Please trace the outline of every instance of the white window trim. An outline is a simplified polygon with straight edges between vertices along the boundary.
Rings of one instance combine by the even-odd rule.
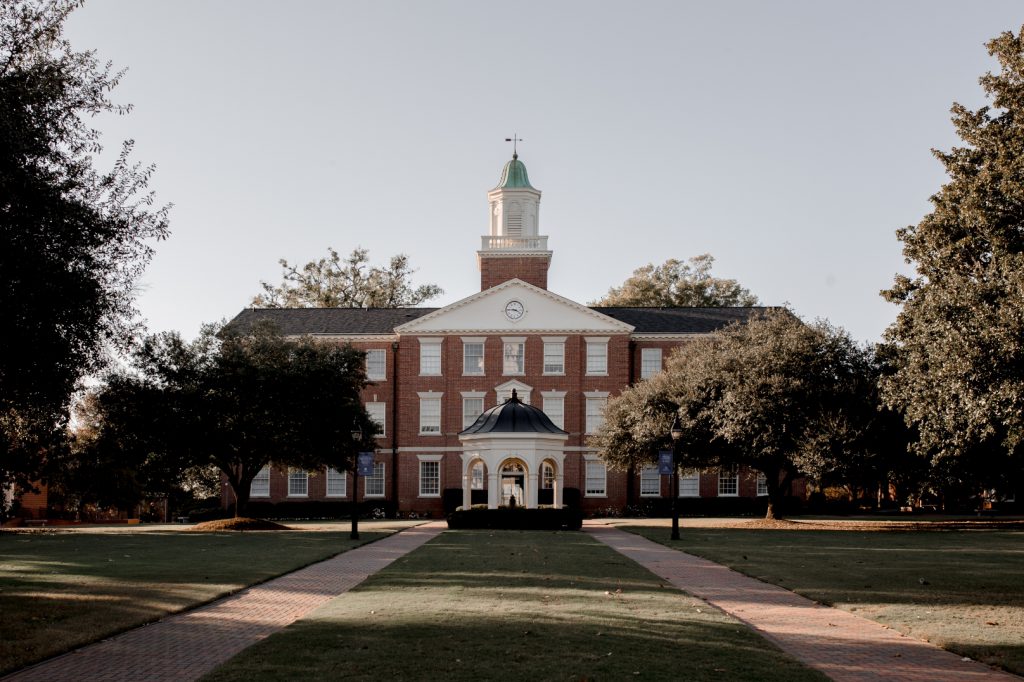
[[[565,376],[565,345],[567,337],[563,336],[561,337],[542,337],[543,348],[542,359],[542,375],[551,376]],[[553,344],[560,344],[562,347],[562,371],[558,372],[549,372],[546,368],[546,348],[548,343]]]
[[[309,498],[309,472],[305,470],[295,469],[289,469],[288,473],[287,488],[287,497],[292,498]],[[305,477],[306,487],[306,493],[291,493],[291,482],[292,474],[302,473]]]
[[[486,376],[486,371],[485,365],[486,363],[486,337],[460,337],[463,344],[462,373],[463,376]],[[465,355],[465,346],[468,344],[481,344],[481,360],[484,364],[478,372],[466,372]]]
[[[721,493],[721,485],[723,474],[720,470],[717,476],[717,491],[718,497],[739,497],[739,479],[738,472],[733,472],[730,477],[735,480],[736,493]]]
[[[443,338],[439,337],[418,337],[420,352],[419,376],[442,376],[443,372],[443,355],[442,344]],[[438,368],[437,372],[424,373],[423,362],[423,352],[425,346],[436,346],[438,354]]]
[[[386,464],[383,462],[374,462],[374,471],[376,471],[377,467],[381,467],[381,472],[382,490],[385,492],[377,493],[372,493],[368,492],[367,479],[371,477],[362,477],[364,490],[364,499],[375,498],[384,498],[386,495],[386,487],[387,482],[386,475]]]
[[[584,359],[584,368],[586,376],[608,376],[609,351],[608,344],[610,337],[584,337],[586,344]],[[597,372],[591,372],[589,366],[589,346],[592,344],[596,346],[600,345],[604,345],[604,360],[605,367],[603,371]]]
[[[608,488],[607,481],[607,475],[608,473],[607,464],[602,458],[597,455],[584,455],[584,461],[583,492],[585,497],[592,498],[608,498],[607,492]],[[589,477],[587,471],[587,465],[594,462],[604,464],[604,476],[603,493],[592,493],[588,492],[587,481]]]
[[[502,343],[502,376],[525,376],[526,372],[526,336],[518,336],[516,337],[501,337]],[[521,344],[523,353],[523,367],[522,371],[518,371],[510,372],[506,371],[505,361],[505,357],[504,353],[506,344]]]
[[[377,438],[382,438],[386,437],[387,407],[387,403],[382,401],[378,401],[371,401],[365,404],[368,413],[370,413],[370,405],[379,405],[383,406],[382,411],[382,418],[379,422],[374,419],[372,414],[370,414],[371,420],[378,424],[380,431],[374,436]]]
[[[269,498],[271,493],[270,490],[271,467],[269,465],[262,468],[253,479],[250,483],[250,498]],[[266,492],[254,493],[252,489],[252,485],[255,481],[265,470],[267,473],[266,479],[267,483]]]
[[[419,428],[418,432],[420,436],[426,436],[430,437],[443,435],[443,403],[441,399],[444,393],[440,392],[418,392],[417,394],[420,399]],[[438,431],[423,431],[423,399],[437,399],[438,403]]]
[[[701,474],[699,473],[683,474],[678,475],[678,497],[683,498],[699,498],[701,495],[700,490],[701,478]],[[695,480],[697,484],[696,487],[696,493],[684,493],[682,484],[684,479]]]
[[[387,379],[387,351],[384,349],[366,349],[366,365],[367,379],[370,381],[383,381]],[[382,374],[377,375],[370,373],[370,363],[369,359],[370,353],[380,353],[383,357],[384,361]]]
[[[756,496],[763,497],[768,495],[767,486],[767,478],[764,473],[758,472],[756,475]],[[764,492],[761,492],[762,488],[764,489]]]
[[[640,375],[640,379],[648,379],[654,376],[662,370],[664,365],[663,352],[660,347],[653,348],[641,348]],[[658,362],[658,369],[651,374],[644,374],[644,355],[657,352]]]
[[[325,497],[330,498],[343,499],[349,497],[348,492],[349,485],[347,472],[342,470],[341,471],[337,470],[332,467],[327,467],[325,470]],[[330,492],[330,470],[334,470],[340,477],[344,487],[344,493],[340,494]]]
[[[442,484],[442,472],[440,463],[443,458],[441,454],[434,455],[424,454],[417,454],[418,464],[418,497],[423,498],[440,498],[443,489]],[[424,494],[422,488],[422,464],[426,462],[434,462],[438,464],[438,493]]]
[[[476,421],[476,416],[472,422],[467,422],[465,405],[467,399],[477,399],[481,400],[481,415],[486,409],[486,392],[482,391],[461,391],[462,403],[462,418],[463,430],[469,427]]]
[[[554,424],[565,431],[565,397],[567,393],[566,391],[552,391],[541,391],[542,401],[542,409],[547,415],[547,410],[544,405],[547,400],[558,400],[561,405],[561,424],[556,423]]]
[[[588,429],[587,410],[590,405],[592,400],[604,399],[604,407],[607,408],[607,400],[610,394],[608,391],[584,391],[583,393],[585,398],[584,403],[584,431],[586,436],[596,432]],[[602,414],[602,425],[604,421],[603,414]]]
[[[656,465],[651,465],[642,467],[640,474],[640,497],[653,498],[661,497],[661,476]],[[645,492],[643,484],[645,472],[649,478],[652,471],[654,474],[654,479],[657,485],[657,492]]]

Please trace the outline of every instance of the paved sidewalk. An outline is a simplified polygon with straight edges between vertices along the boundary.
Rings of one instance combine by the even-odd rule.
[[[175,615],[41,663],[3,678],[3,682],[46,682],[82,680],[104,682],[145,680],[149,682],[195,680],[241,651],[306,615],[324,603],[356,586],[368,577],[439,534],[447,526],[443,521],[423,524],[245,590],[203,607]]]
[[[892,680],[922,682],[964,682],[986,680],[1021,681],[1020,677],[995,671],[979,663],[962,658],[931,644],[905,636],[880,624],[839,609],[823,606],[787,590],[740,574],[722,565],[669,548],[628,532],[597,523],[586,523],[583,530],[674,585],[743,621],[788,653],[837,681],[862,682],[870,680]]]

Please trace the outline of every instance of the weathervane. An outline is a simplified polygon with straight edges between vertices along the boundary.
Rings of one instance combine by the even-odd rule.
[[[517,145],[518,141],[523,141],[523,139],[517,137],[517,133],[514,133],[512,138],[505,138],[505,141],[512,141],[514,146],[513,160],[518,158],[517,151]]]

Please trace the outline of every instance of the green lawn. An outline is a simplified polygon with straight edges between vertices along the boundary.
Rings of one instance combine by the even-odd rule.
[[[523,679],[550,680],[692,679],[739,680],[824,680],[823,676],[806,668],[728,616],[664,584],[646,570],[582,533],[531,531],[448,531],[312,614],[236,657],[209,676],[207,680],[291,680],[299,670],[304,678],[360,680],[400,679],[435,680]]]
[[[670,542],[668,528],[638,524],[617,526],[663,543],[726,565],[737,571],[787,588],[812,599],[847,610],[972,658],[1024,675],[1024,532],[983,530],[860,532],[856,531],[683,528],[681,541]]]
[[[151,532],[70,532],[0,533],[0,674],[219,596],[325,558],[362,543],[349,541],[346,533],[293,531],[232,533]],[[363,542],[382,537],[383,533],[362,533]]]

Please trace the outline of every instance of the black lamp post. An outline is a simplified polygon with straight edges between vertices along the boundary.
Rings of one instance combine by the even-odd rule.
[[[353,480],[352,503],[350,540],[359,540],[358,519],[358,494],[359,488],[358,484],[359,474],[359,446],[362,441],[362,431],[353,427],[351,434],[355,451],[355,455],[353,471]]]
[[[671,540],[680,540],[679,529],[679,517],[678,500],[679,496],[678,457],[678,442],[682,436],[683,432],[677,415],[671,428],[670,435],[672,443],[672,474],[671,483],[672,505],[672,525]]]

